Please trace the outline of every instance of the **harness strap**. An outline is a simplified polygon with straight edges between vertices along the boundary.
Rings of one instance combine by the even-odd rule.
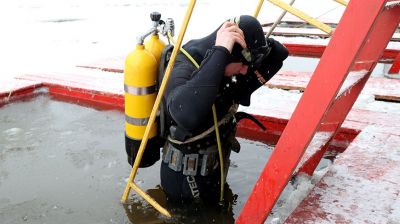
[[[213,126],[201,133],[200,134],[190,138],[185,141],[181,141],[174,139],[172,139],[169,135],[167,140],[175,144],[180,145],[190,143],[201,139],[205,137],[215,130],[215,126]],[[238,104],[233,104],[235,105],[232,105],[228,112],[218,123],[218,127],[224,124],[228,123],[228,122],[236,113],[238,108]]]
[[[170,143],[166,143],[163,149],[163,156],[162,161],[167,164],[169,168],[177,172],[183,172],[183,175],[190,176],[196,176],[199,172],[203,176],[209,175],[212,171],[216,169],[218,165],[217,148],[216,146],[212,146],[206,149],[201,150],[197,153],[193,153],[185,154],[180,150],[176,148]]]
[[[253,116],[247,113],[243,112],[237,112],[235,115],[235,117],[238,124],[240,120],[244,119],[248,119],[252,121],[254,123],[264,131],[266,131],[266,127],[258,120]]]

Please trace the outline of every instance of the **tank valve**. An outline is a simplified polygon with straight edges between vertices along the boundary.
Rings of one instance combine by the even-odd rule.
[[[150,15],[150,17],[153,22],[157,22],[158,25],[158,20],[159,22],[161,18],[161,14],[158,12],[152,12]]]
[[[157,12],[152,12],[151,14],[150,12],[150,17],[153,23],[152,28],[146,33],[137,37],[137,44],[139,45],[143,45],[144,41],[145,38],[151,34],[157,34],[158,30],[157,30],[161,22],[161,13]]]
[[[165,36],[167,36],[168,32],[171,32],[171,35],[174,36],[174,32],[175,28],[174,21],[172,18],[167,18],[167,19],[162,30],[162,34]]]

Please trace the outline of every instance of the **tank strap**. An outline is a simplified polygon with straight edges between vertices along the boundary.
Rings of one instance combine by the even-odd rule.
[[[175,144],[180,145],[189,143],[202,139],[208,135],[215,130],[215,126],[213,126],[201,133],[184,141],[180,141],[175,139],[172,139],[171,136],[168,136],[168,141],[169,141]],[[233,104],[235,105],[232,105],[228,112],[218,123],[218,127],[229,122],[234,116],[237,111],[238,107],[238,104]]]
[[[129,124],[137,126],[146,126],[149,120],[149,117],[143,118],[136,118],[125,114],[125,121]]]
[[[146,87],[142,87],[130,86],[126,84],[124,84],[124,89],[125,93],[127,93],[133,95],[148,95],[156,92],[157,88],[157,86],[155,85]]]
[[[165,71],[171,56],[173,48],[173,45],[167,45],[163,50],[161,54],[158,73],[157,87],[159,88],[160,83],[161,84],[164,77]],[[165,104],[165,100],[163,99],[160,105],[159,113],[160,111],[159,120],[159,134],[162,139],[167,139],[168,131],[168,125],[169,121],[167,113],[166,105]]]

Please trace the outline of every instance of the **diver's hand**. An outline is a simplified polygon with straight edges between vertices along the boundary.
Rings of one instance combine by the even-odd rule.
[[[215,44],[217,46],[221,46],[225,47],[228,51],[232,53],[232,50],[235,43],[237,43],[243,47],[244,48],[246,48],[246,43],[245,41],[243,32],[235,23],[231,22],[225,22],[218,31],[217,34]]]

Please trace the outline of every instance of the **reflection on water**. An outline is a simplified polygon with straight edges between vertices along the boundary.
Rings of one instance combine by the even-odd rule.
[[[126,159],[124,145],[124,114],[117,111],[100,111],[68,103],[56,101],[47,96],[39,96],[26,102],[18,102],[4,106],[0,110],[0,215],[1,223],[19,223],[25,221],[31,223],[223,223],[233,223],[252,188],[271,151],[271,147],[259,143],[241,139],[242,149],[240,154],[232,153],[232,163],[228,177],[227,196],[229,204],[226,208],[202,204],[184,205],[169,204],[165,201],[162,190],[158,187],[160,181],[159,177],[160,161],[151,167],[139,170],[136,183],[163,204],[173,213],[174,218],[170,220],[163,219],[153,208],[132,192],[127,205],[121,205],[120,200],[130,169]]]

